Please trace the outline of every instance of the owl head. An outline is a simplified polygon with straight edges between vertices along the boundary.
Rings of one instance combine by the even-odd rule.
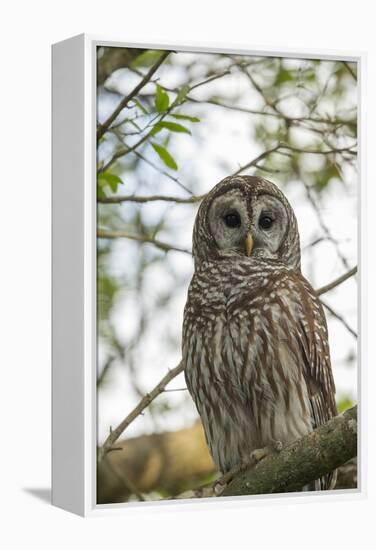
[[[291,269],[300,270],[300,249],[298,228],[295,215],[287,199],[277,186],[271,182],[263,178],[251,176],[232,176],[226,178],[219,183],[210,191],[201,204],[196,217],[193,235],[193,253],[196,264],[204,260],[217,260],[237,256],[249,257],[281,262]]]

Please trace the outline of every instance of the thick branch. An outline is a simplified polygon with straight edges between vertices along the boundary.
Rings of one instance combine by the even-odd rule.
[[[148,498],[148,493],[157,491],[173,498],[198,498],[215,496],[213,489],[213,481],[216,474],[216,470],[209,452],[201,422],[196,422],[193,426],[175,431],[144,435],[123,440],[116,444],[116,450],[107,454],[106,460],[99,462],[97,476],[98,482],[97,487],[98,503],[126,502],[132,495],[140,500]],[[339,468],[336,489],[349,489],[357,487],[357,462],[356,457]]]
[[[324,475],[328,474],[357,455],[357,406],[334,418],[314,431],[293,443],[279,453],[268,456],[255,466],[237,475],[231,483],[227,486],[222,494],[223,496],[248,495],[291,492],[298,491],[306,484]]]

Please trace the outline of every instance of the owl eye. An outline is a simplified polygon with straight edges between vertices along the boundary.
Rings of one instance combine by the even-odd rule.
[[[266,229],[264,230],[270,229],[274,221],[269,215],[262,215],[259,219],[259,225],[262,229]]]
[[[232,228],[237,228],[241,226],[241,219],[239,214],[236,210],[225,215],[223,219],[227,227]]]

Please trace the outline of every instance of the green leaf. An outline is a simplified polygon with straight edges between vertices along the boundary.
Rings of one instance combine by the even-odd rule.
[[[132,61],[130,66],[133,68],[144,67],[149,67],[153,65],[161,56],[163,53],[163,51],[157,50],[145,50],[144,52],[139,55]]]
[[[199,122],[201,121],[200,118],[195,117],[182,114],[171,114],[172,117],[179,120],[187,120],[193,122]]]
[[[190,90],[190,86],[188,85],[184,85],[178,93],[173,103],[174,106],[179,104],[182,103],[185,98],[189,92]]]
[[[150,136],[154,136],[162,130],[162,126],[160,126],[160,123],[156,123],[150,133]]]
[[[312,71],[308,72],[304,77],[304,79],[309,82],[313,82],[316,81],[316,72]]]
[[[103,188],[99,185],[97,185],[97,198],[102,199],[106,198],[107,195],[106,194]]]
[[[337,406],[338,414],[340,414],[346,410],[352,407],[354,404],[353,400],[348,396],[344,396],[337,402]]]
[[[282,67],[279,71],[276,79],[274,85],[279,85],[289,81],[293,80],[293,77],[290,72],[286,69]]]
[[[160,113],[164,112],[168,109],[169,105],[169,98],[168,94],[157,83],[157,87],[155,99],[155,107],[158,113]]]
[[[114,194],[117,190],[117,188],[119,184],[123,184],[123,182],[120,177],[114,174],[112,174],[108,172],[103,172],[99,174],[98,179],[98,186],[103,189],[104,187],[108,186]]]
[[[151,144],[154,149],[161,159],[166,165],[167,166],[172,169],[177,170],[178,167],[175,161],[171,155],[167,150],[167,149],[158,144],[152,142]]]
[[[155,128],[164,128],[169,130],[173,132],[184,133],[191,135],[191,134],[190,130],[180,124],[172,122],[164,121],[159,121],[155,126]]]
[[[315,174],[316,178],[315,185],[318,191],[321,191],[327,187],[329,183],[332,178],[337,178],[342,180],[342,176],[339,169],[335,164],[329,163],[325,169],[321,170]]]

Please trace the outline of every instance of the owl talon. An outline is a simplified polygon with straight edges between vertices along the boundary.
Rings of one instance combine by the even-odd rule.
[[[282,442],[278,440],[272,442],[271,446],[266,446],[262,448],[256,449],[250,454],[248,459],[244,460],[236,467],[230,470],[225,474],[216,480],[213,485],[213,491],[216,496],[220,496],[222,494],[226,487],[233,479],[237,474],[242,472],[251,466],[254,466],[264,458],[274,452],[279,452],[282,450],[283,446]]]
[[[227,483],[222,483],[222,481],[217,479],[213,485],[213,491],[215,495],[216,496],[220,496],[223,492],[227,485]]]
[[[269,455],[274,453],[275,452],[280,452],[283,448],[283,444],[280,440],[275,440],[269,445],[262,448],[256,449],[250,454],[251,464],[256,464],[262,460],[264,458]]]
[[[213,491],[215,495],[216,496],[220,496],[223,492],[226,487],[232,479],[234,475],[230,472],[228,472],[228,473],[219,478],[214,482],[213,487]]]
[[[257,449],[256,449],[250,453],[250,463],[254,465],[261,461],[264,458],[271,453],[271,451],[269,447],[265,447]]]
[[[248,462],[242,462],[240,465],[230,470],[223,475],[214,482],[213,486],[213,490],[216,496],[220,496],[223,492],[226,487],[233,479],[237,474],[243,471],[249,466]]]

